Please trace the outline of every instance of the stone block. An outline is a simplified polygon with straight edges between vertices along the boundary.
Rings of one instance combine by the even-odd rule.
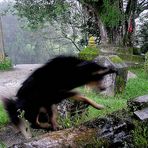
[[[108,56],[99,56],[94,59],[95,62],[104,66],[111,67],[112,67],[117,70],[118,74],[119,75],[115,74],[110,74],[104,77],[104,78],[103,82],[102,82],[106,89],[106,90],[101,92],[101,93],[106,95],[109,96],[113,96],[117,94],[118,93],[122,93],[124,90],[126,85],[127,79],[127,72],[128,74],[127,66],[122,59],[121,59],[116,55],[110,55]]]
[[[148,107],[148,95],[143,95],[145,96],[141,96],[134,98],[136,99],[129,100],[127,103],[129,110],[133,112],[139,110],[141,110]]]

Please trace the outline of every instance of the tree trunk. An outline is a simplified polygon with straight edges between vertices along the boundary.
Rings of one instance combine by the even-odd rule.
[[[124,34],[123,41],[123,45],[126,46],[133,47],[134,36],[135,26],[135,16],[137,5],[137,0],[129,0],[126,8],[125,16],[124,31],[125,31]]]
[[[4,52],[4,44],[3,35],[2,24],[1,15],[0,18],[0,61],[4,60],[5,55]]]
[[[97,21],[98,19],[98,25],[100,29],[100,30],[101,44],[105,45],[108,44],[108,38],[107,31],[102,21],[101,22],[101,18],[100,20],[98,16]]]

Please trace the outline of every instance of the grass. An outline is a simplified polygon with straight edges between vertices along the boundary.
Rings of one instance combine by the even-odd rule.
[[[91,119],[95,117],[102,116],[104,116],[112,112],[119,110],[123,108],[125,109],[126,108],[127,100],[133,99],[136,97],[148,94],[148,80],[145,73],[144,74],[144,70],[142,69],[136,68],[138,69],[130,69],[130,71],[131,71],[137,75],[137,78],[131,79],[128,80],[125,91],[121,94],[118,94],[114,97],[105,97],[95,93],[96,92],[90,91],[88,91],[82,87],[80,90],[86,96],[96,101],[97,103],[102,104],[107,108],[103,110],[97,110],[91,107],[89,107],[89,113],[88,117],[80,119],[77,117],[75,121],[75,124],[79,124],[80,123]],[[7,115],[1,103],[0,104],[0,127],[1,127],[7,124],[9,120]],[[68,125],[66,126],[69,127],[74,124],[71,124],[69,119],[67,119],[64,121],[64,125]]]
[[[0,128],[7,124],[9,120],[6,112],[4,109],[2,102],[0,102]]]
[[[128,100],[130,100],[136,98],[136,97],[148,94],[148,80],[144,71],[144,69],[140,68],[137,68],[133,69],[129,69],[129,70],[137,75],[137,78],[133,78],[128,80],[127,83],[125,91],[121,94],[118,94],[114,97],[106,97],[99,95],[94,92],[90,91],[86,91],[86,90],[82,88],[81,91],[84,94],[88,97],[91,98],[97,102],[97,103],[102,104],[107,107],[103,110],[97,110],[91,107],[89,109],[89,115],[87,120],[89,120],[95,117],[100,116],[104,116],[112,112],[119,110],[123,108],[125,109],[127,107],[126,105]]]
[[[148,129],[147,122],[137,122],[135,119],[134,124],[136,127],[134,131],[133,132],[133,142],[135,146],[135,147],[139,147],[144,148],[148,147]]]

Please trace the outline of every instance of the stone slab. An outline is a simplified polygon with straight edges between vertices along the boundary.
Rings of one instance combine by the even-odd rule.
[[[144,109],[136,111],[134,113],[139,119],[143,121],[144,120],[148,119],[148,108],[144,108]]]
[[[135,99],[134,102],[141,103],[148,103],[148,95],[143,95],[145,96],[140,96]]]

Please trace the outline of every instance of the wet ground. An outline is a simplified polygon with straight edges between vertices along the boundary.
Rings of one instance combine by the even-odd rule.
[[[15,95],[15,94],[17,90],[20,86],[21,84],[30,73],[34,70],[40,66],[42,65],[39,64],[18,64],[20,65],[15,65],[12,70],[6,71],[0,71],[0,100],[4,95],[4,97],[8,97],[14,95]]]

